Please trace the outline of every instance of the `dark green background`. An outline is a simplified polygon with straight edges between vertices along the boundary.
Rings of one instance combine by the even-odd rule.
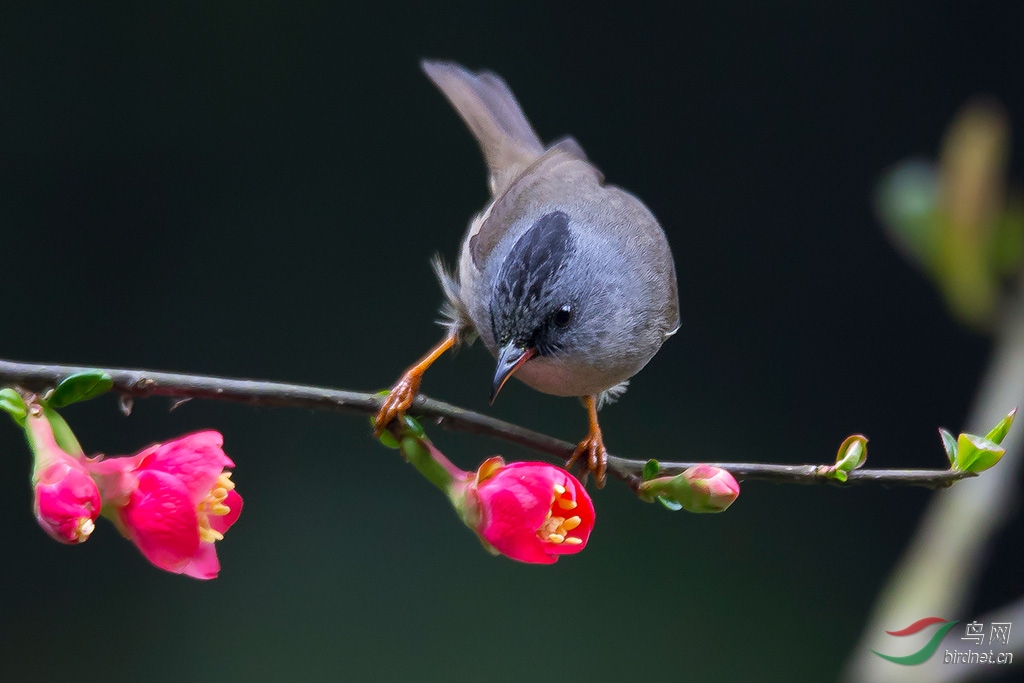
[[[796,462],[829,460],[846,434],[866,433],[873,466],[943,466],[936,426],[961,427],[990,342],[953,324],[932,287],[889,247],[871,211],[870,194],[879,172],[905,156],[934,154],[946,125],[969,96],[986,91],[1004,101],[1019,132],[1024,129],[1021,17],[1014,12],[930,3],[807,3],[784,8],[732,2],[657,11],[637,3],[456,6],[218,2],[112,9],[108,2],[7,6],[0,24],[0,356],[14,359],[157,368],[375,390],[386,386],[440,335],[433,323],[441,296],[427,264],[435,250],[452,259],[468,219],[487,200],[482,160],[464,125],[418,70],[419,58],[445,57],[504,75],[544,140],[574,134],[609,180],[643,197],[664,225],[677,260],[683,327],[601,420],[611,450],[636,457]],[[930,494],[919,490],[745,485],[739,502],[724,516],[694,516],[639,503],[618,483],[595,494],[599,522],[586,552],[546,568],[487,556],[437,493],[394,454],[371,441],[365,420],[331,414],[194,402],[168,414],[165,400],[141,401],[127,420],[106,397],[65,411],[87,451],[119,454],[202,427],[222,430],[247,508],[220,548],[222,577],[206,583],[161,573],[104,522],[83,547],[59,547],[38,530],[32,516],[27,450],[13,424],[0,424],[0,667],[6,680],[362,680],[635,680],[830,680],[852,648],[873,597],[910,534]],[[489,409],[491,360],[479,347],[440,361],[424,382],[426,393],[573,440],[583,433],[586,417],[575,401],[539,395],[514,382]],[[1024,564],[1007,539],[1020,538],[1019,518],[1003,538],[982,586],[968,619],[1014,596]],[[530,456],[503,443],[434,431],[436,443],[466,469],[490,455]],[[1024,176],[1020,151],[1011,168]]]

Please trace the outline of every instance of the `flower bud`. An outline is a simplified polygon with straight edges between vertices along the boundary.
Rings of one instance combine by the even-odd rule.
[[[88,539],[95,527],[95,521],[101,509],[101,500],[96,484],[81,464],[69,457],[68,460],[53,463],[38,473],[34,488],[34,510],[37,521],[44,531],[57,541],[70,544],[81,543]]]
[[[720,512],[726,510],[737,498],[739,494],[739,484],[727,470],[703,464],[688,469],[681,476],[688,481],[692,495],[692,508],[687,508],[694,512]]]
[[[704,464],[700,464],[690,468],[677,476],[652,479],[644,482],[640,485],[641,493],[646,497],[651,498],[661,496],[676,501],[685,509],[691,512],[702,513],[723,512],[735,501],[739,494],[739,485],[733,476],[725,469]]]
[[[40,526],[46,533],[59,542],[73,544],[85,542],[95,528],[95,521],[101,511],[101,500],[98,487],[81,461],[62,450],[57,444],[49,420],[37,411],[26,416],[25,427],[35,458],[33,478],[34,498],[34,512]]]

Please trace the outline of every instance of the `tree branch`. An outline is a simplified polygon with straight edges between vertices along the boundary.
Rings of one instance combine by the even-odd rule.
[[[381,395],[311,386],[133,369],[83,367],[19,362],[0,359],[0,385],[19,385],[40,393],[52,387],[69,375],[89,370],[101,370],[113,378],[113,390],[124,397],[143,398],[158,396],[185,399],[215,399],[269,407],[291,407],[375,415],[383,400]],[[559,460],[566,460],[574,452],[574,444],[419,394],[408,413],[450,430],[503,439]],[[827,465],[791,465],[719,462],[710,464],[726,469],[738,479],[804,484],[825,483],[844,485],[829,477]],[[910,485],[931,488],[943,488],[974,474],[952,470],[860,469],[849,473],[846,484]],[[646,461],[609,455],[608,464],[611,471],[632,486],[636,487]],[[659,461],[662,475],[673,475],[700,463]]]

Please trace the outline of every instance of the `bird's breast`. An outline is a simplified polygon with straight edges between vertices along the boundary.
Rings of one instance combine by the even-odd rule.
[[[558,396],[576,396],[597,395],[627,378],[611,381],[607,375],[600,372],[595,368],[586,364],[573,364],[557,358],[547,357],[535,357],[523,365],[514,376],[532,388],[543,393]]]

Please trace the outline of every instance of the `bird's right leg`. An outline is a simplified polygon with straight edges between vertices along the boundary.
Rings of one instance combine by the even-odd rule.
[[[379,437],[391,422],[403,416],[411,405],[418,392],[423,375],[427,368],[448,350],[454,346],[458,339],[457,334],[449,334],[429,351],[424,357],[408,368],[391,388],[374,421],[374,436]]]
[[[597,410],[597,396],[593,395],[580,397],[588,413],[589,427],[587,436],[579,442],[574,452],[564,467],[569,471],[583,455],[582,466],[584,474],[594,473],[597,488],[603,488],[606,476],[608,455],[598,421]]]

